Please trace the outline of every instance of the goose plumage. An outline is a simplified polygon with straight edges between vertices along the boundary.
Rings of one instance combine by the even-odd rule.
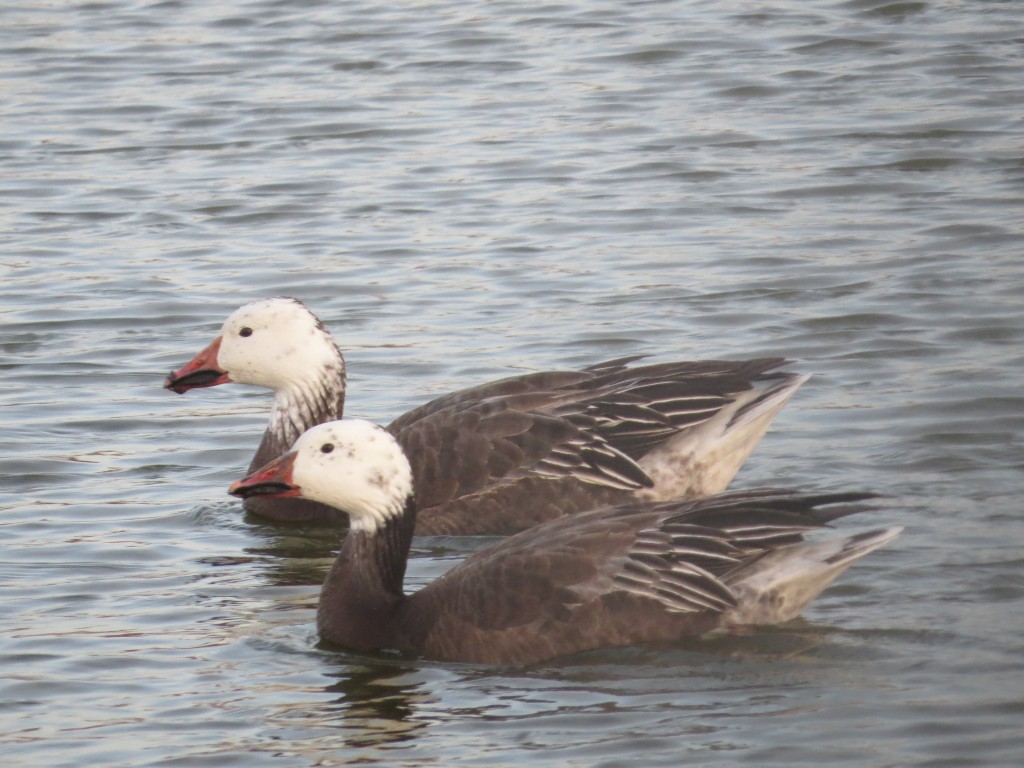
[[[345,420],[319,425],[306,432],[288,453],[232,485],[229,492],[242,497],[302,497],[332,506],[351,517],[351,527],[323,586],[316,619],[323,642],[358,651],[392,650],[440,660],[491,663],[529,663],[592,648],[671,640],[738,625],[779,623],[792,618],[854,561],[897,537],[901,528],[880,529],[821,541],[805,541],[804,534],[860,509],[868,493],[801,494],[784,490],[737,491],[691,500],[633,502],[591,510],[547,521],[477,552],[420,591],[406,596],[402,584],[416,517],[415,475],[402,447],[390,432],[362,420]]]
[[[505,534],[557,516],[624,501],[693,498],[724,491],[779,411],[808,377],[777,370],[790,362],[780,356],[736,361],[671,362],[636,365],[639,357],[627,357],[575,371],[550,371],[509,377],[441,396],[395,419],[386,429],[397,438],[412,464],[419,511],[418,534]],[[298,299],[278,297],[247,304],[230,315],[212,343],[166,379],[165,387],[177,392],[235,382],[270,388],[276,393],[269,423],[249,467],[250,472],[289,450],[296,439],[308,428],[343,417],[347,374],[343,355],[322,322]],[[305,499],[252,496],[244,501],[247,511],[276,520],[339,520],[336,509]]]

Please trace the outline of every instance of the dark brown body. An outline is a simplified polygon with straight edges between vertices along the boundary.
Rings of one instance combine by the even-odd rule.
[[[392,521],[385,531],[350,533],[325,583],[317,615],[321,640],[349,649],[368,651],[391,649],[432,659],[489,663],[528,663],[588,649],[670,640],[704,633],[722,625],[736,602],[728,586],[767,553],[801,541],[803,532],[856,510],[845,503],[837,509],[817,507],[864,499],[864,493],[811,497],[776,490],[728,494],[692,502],[636,504],[590,511],[545,523],[477,553],[417,593],[405,597],[400,588],[410,536],[410,514]],[[845,557],[850,561],[864,553],[851,550]]]

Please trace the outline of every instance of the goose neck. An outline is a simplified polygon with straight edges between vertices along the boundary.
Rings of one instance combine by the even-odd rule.
[[[322,636],[332,642],[355,648],[375,648],[388,647],[392,619],[405,598],[403,586],[407,560],[415,524],[415,507],[411,499],[407,502],[404,512],[385,521],[374,530],[358,529],[350,530],[326,579],[321,594],[318,612],[318,625]]]

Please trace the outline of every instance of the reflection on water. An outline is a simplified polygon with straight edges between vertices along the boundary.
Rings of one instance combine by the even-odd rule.
[[[401,666],[381,665],[360,666],[342,665],[337,670],[338,682],[325,687],[327,692],[338,697],[322,709],[325,722],[335,722],[342,730],[345,743],[353,747],[374,747],[408,741],[414,738],[417,731],[427,726],[427,721],[417,714],[417,705],[435,701],[424,687],[424,681],[415,679],[416,668],[413,664]]]
[[[258,556],[261,562],[261,575],[271,583],[284,586],[313,585],[319,586],[323,581],[345,534],[345,529],[324,525],[295,525],[269,526],[265,522],[247,515],[246,520],[251,524],[254,537],[259,543],[246,548],[247,553]]]

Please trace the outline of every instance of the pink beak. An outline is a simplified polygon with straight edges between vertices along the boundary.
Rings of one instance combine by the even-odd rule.
[[[302,490],[293,482],[292,475],[295,457],[295,452],[290,452],[281,456],[243,478],[232,483],[228,490],[230,494],[243,498],[256,496],[277,497],[298,497]]]
[[[231,382],[229,374],[225,371],[218,367],[217,360],[222,337],[218,336],[215,340],[197,354],[194,358],[176,371],[171,372],[164,383],[164,388],[171,390],[179,394],[183,394],[190,389],[209,387]]]

